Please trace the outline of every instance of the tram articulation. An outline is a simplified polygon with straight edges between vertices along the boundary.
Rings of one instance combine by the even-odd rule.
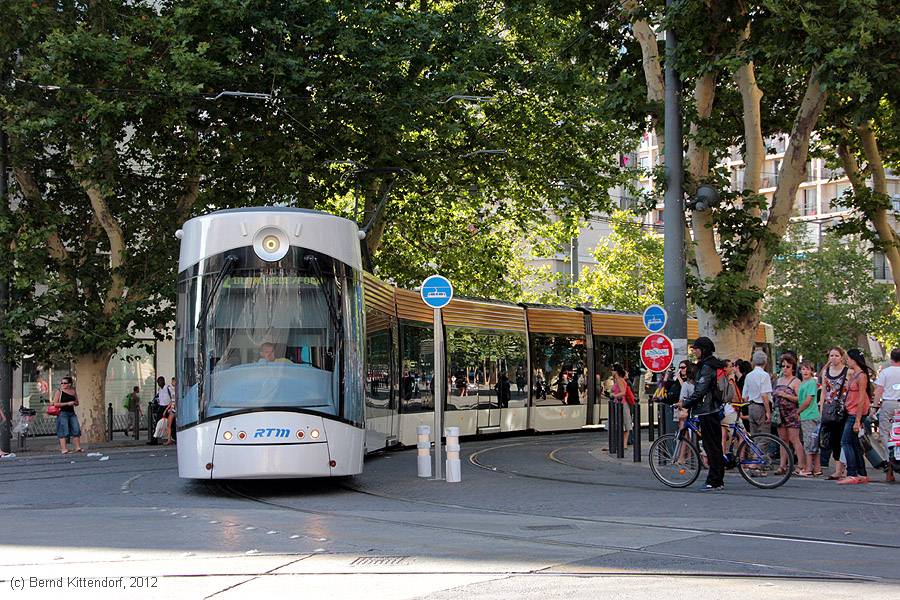
[[[432,338],[433,314],[416,293],[391,286],[362,271],[358,227],[351,221],[316,211],[285,208],[248,208],[215,212],[186,222],[181,232],[176,329],[176,370],[178,386],[179,476],[194,479],[291,478],[353,475],[362,472],[363,454],[393,445],[414,445],[417,425],[433,423],[433,366],[436,358],[446,363],[444,422],[466,436],[504,432],[572,430],[599,424],[607,415],[603,390],[612,363],[638,364],[638,343],[646,335],[640,315],[456,298],[442,311],[447,356],[435,358]],[[760,326],[756,341],[764,347],[771,346],[772,327]],[[696,321],[688,321],[689,337],[698,336]]]

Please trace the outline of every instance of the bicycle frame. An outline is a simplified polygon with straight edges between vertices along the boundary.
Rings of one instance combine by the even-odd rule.
[[[737,437],[746,444],[747,448],[754,454],[756,460],[748,459],[740,459],[740,464],[749,465],[759,465],[765,462],[762,458],[762,452],[746,431],[739,420],[729,426],[732,435],[728,450],[729,452],[733,452]],[[685,420],[684,428],[679,431],[677,439],[676,449],[676,457],[680,447],[680,443],[684,438],[686,430],[692,433],[699,439],[703,439],[699,427],[699,417],[691,417]]]

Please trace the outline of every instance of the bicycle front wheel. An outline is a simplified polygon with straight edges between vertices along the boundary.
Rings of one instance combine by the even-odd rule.
[[[760,433],[750,437],[751,445],[743,440],[738,449],[738,469],[742,477],[751,484],[761,489],[774,489],[784,484],[790,477],[794,468],[794,460],[792,452],[785,442],[779,438],[770,434]],[[780,456],[786,456],[788,464],[784,473],[779,475],[780,461]]]
[[[651,471],[659,481],[670,487],[681,488],[691,485],[698,477],[701,471],[700,462],[700,455],[695,445],[685,438],[678,439],[675,434],[665,434],[659,438],[652,444],[649,454],[649,460]]]

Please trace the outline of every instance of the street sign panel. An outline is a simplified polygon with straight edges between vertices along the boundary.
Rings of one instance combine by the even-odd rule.
[[[667,313],[663,307],[654,304],[647,307],[643,313],[643,322],[646,329],[652,333],[656,333],[663,330],[667,321]]]
[[[669,338],[662,334],[656,333],[652,333],[643,340],[640,347],[640,357],[643,364],[646,368],[652,372],[658,373],[667,370],[672,363],[674,358],[674,350],[672,342]]]
[[[421,285],[420,293],[423,300],[430,308],[437,309],[444,307],[452,300],[453,294],[453,289],[451,284],[447,278],[439,275],[432,275],[424,280]]]

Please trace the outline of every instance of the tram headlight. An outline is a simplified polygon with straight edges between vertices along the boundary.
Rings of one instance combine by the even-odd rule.
[[[285,257],[290,247],[288,240],[287,234],[278,227],[264,227],[255,233],[253,240],[253,244],[254,252],[263,260],[269,262],[275,262],[280,260]]]
[[[225,431],[223,434],[223,436],[224,440],[228,441],[232,439],[233,435],[234,434],[230,431]]]
[[[315,429],[312,429],[310,433],[310,437],[312,437],[314,439],[318,439],[320,435],[320,434],[319,430]]]
[[[276,253],[280,246],[280,240],[276,236],[272,235],[268,235],[262,240],[262,245],[265,250],[270,253]]]

